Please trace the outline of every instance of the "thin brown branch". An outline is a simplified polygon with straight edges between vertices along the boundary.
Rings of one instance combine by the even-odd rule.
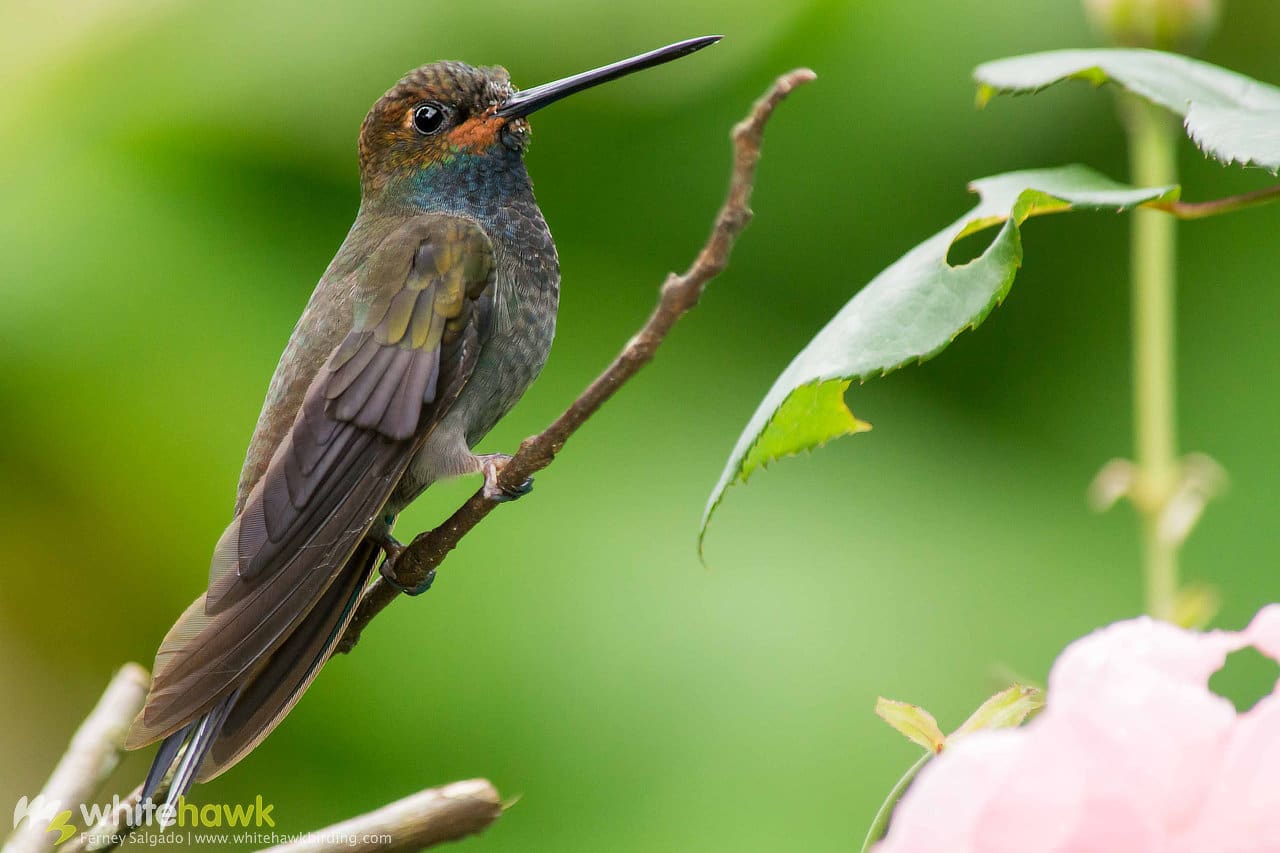
[[[69,809],[72,813],[70,823],[74,826],[79,814],[78,806],[91,801],[119,763],[126,731],[145,702],[150,677],[146,669],[135,663],[128,663],[116,673],[97,704],[73,736],[67,749],[35,802],[42,803],[41,815],[48,810],[50,817]],[[15,829],[3,848],[4,853],[34,853],[52,850],[61,839],[58,831],[50,831],[49,819],[30,816]]]
[[[499,476],[499,484],[514,489],[533,474],[548,466],[570,438],[612,395],[648,363],[679,318],[696,305],[707,283],[725,268],[735,241],[751,219],[749,203],[766,124],[780,102],[796,87],[816,78],[809,69],[796,69],[778,78],[733,130],[734,161],[729,189],[706,244],[685,274],[670,274],[662,287],[658,304],[646,323],[608,366],[553,423],[540,433],[525,440]],[[396,561],[396,576],[402,584],[411,587],[421,582],[497,504],[477,492],[437,528],[417,536]],[[356,645],[365,626],[399,594],[397,589],[379,577],[363,594],[354,616],[336,650],[346,653]]]
[[[1262,205],[1280,200],[1280,184],[1247,193],[1201,202],[1174,201],[1170,202],[1153,202],[1146,206],[1169,213],[1180,219],[1189,220],[1206,218]]]
[[[262,853],[363,853],[367,851],[413,851],[460,839],[484,830],[502,814],[503,806],[493,785],[485,779],[472,779],[422,791],[363,815],[308,833],[296,840],[270,848]]]

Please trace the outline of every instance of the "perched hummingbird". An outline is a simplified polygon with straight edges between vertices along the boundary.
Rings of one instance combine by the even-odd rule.
[[[529,143],[528,114],[570,94],[691,53],[720,39],[711,36],[692,39],[542,86],[517,92],[505,69],[439,61],[410,72],[372,107],[358,135],[362,203],[351,230],[315,289],[276,367],[241,473],[233,520],[216,544],[206,591],[181,616],[158,648],[148,700],[127,736],[129,749],[163,740],[142,791],[146,800],[172,768],[169,807],[194,783],[217,776],[252,750],[286,715],[330,656],[379,557],[388,580],[401,546],[390,536],[396,515],[437,479],[482,472],[486,497],[507,500],[528,491],[504,492],[496,481],[507,455],[477,455],[471,450],[517,401],[541,370],[553,341],[560,275],[556,249],[533,193],[522,157]]]

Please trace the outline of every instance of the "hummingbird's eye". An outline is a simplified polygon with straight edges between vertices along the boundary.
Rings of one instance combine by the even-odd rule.
[[[413,111],[413,123],[416,130],[423,135],[430,135],[439,131],[445,123],[446,113],[442,105],[430,102],[416,106]]]

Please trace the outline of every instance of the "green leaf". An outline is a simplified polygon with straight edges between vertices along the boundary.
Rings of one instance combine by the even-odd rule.
[[[973,73],[980,86],[978,97],[980,106],[997,94],[1035,92],[1062,80],[1082,79],[1099,86],[1108,81],[1182,116],[1187,133],[1205,153],[1226,164],[1237,163],[1265,167],[1274,173],[1280,169],[1280,88],[1204,62],[1178,55],[1148,50],[1120,49],[1054,51],[1010,58],[982,64]]]
[[[962,331],[976,327],[1005,296],[1023,259],[1019,225],[1029,216],[1073,210],[1126,210],[1145,202],[1176,200],[1177,187],[1134,189],[1079,165],[1011,173],[975,181],[971,187],[981,199],[975,208],[888,267],[856,295],[798,355],[775,382],[741,434],[706,505],[699,540],[700,550],[712,514],[730,485],[745,481],[754,471],[779,458],[814,448],[832,439],[870,429],[845,406],[845,393],[854,379],[862,381],[926,359],[941,351]],[[946,253],[958,238],[1004,223],[993,242],[977,259],[960,266],[949,265]]]
[[[978,730],[1017,727],[1032,714],[1044,708],[1044,691],[1040,688],[1018,684],[1014,684],[989,698],[955,731],[948,737],[948,742]]]
[[[768,430],[750,450],[744,464],[744,480],[753,471],[780,457],[821,446],[831,439],[872,429],[870,424],[857,420],[844,404],[844,395],[851,383],[848,379],[802,386],[796,389],[783,403],[774,417],[774,429]]]
[[[934,717],[922,707],[904,702],[878,697],[874,711],[892,727],[913,742],[934,753],[940,752],[945,745],[946,737],[940,729]]]

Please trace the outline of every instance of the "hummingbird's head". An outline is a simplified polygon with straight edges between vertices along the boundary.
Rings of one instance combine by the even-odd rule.
[[[583,89],[686,55],[719,40],[717,35],[684,41],[622,61],[520,92],[512,86],[507,70],[500,67],[474,67],[461,62],[445,61],[422,66],[406,75],[373,106],[360,129],[359,147],[362,184],[366,191],[379,189],[394,178],[433,170],[490,168],[502,159],[520,158],[528,144],[530,133],[526,117],[535,110]]]
[[[528,141],[528,123],[522,118],[503,119],[496,115],[498,107],[514,93],[507,71],[500,67],[475,67],[459,62],[445,61],[422,66],[406,75],[374,105],[362,125],[359,142],[362,183],[377,186],[392,176],[450,165],[465,157],[483,157],[503,151],[522,153]]]

